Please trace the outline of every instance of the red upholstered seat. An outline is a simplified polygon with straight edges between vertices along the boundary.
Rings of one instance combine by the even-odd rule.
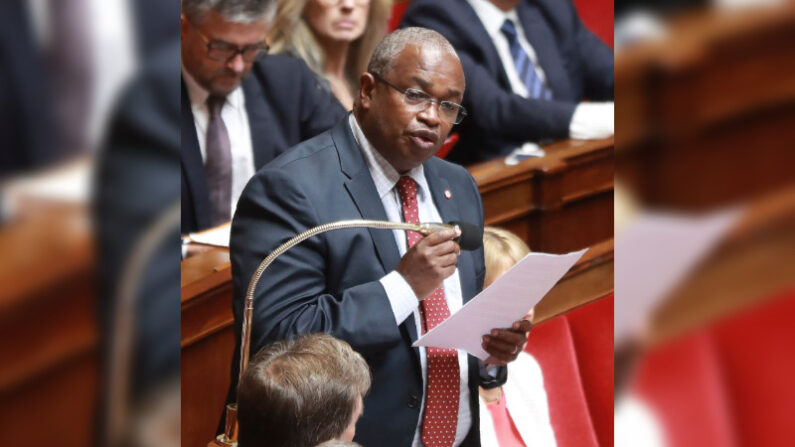
[[[446,156],[452,149],[459,140],[459,135],[456,133],[450,133],[440,149],[435,155],[440,158],[445,158]]]
[[[634,390],[654,412],[670,446],[795,446],[795,323],[795,289],[765,302],[756,308],[738,313],[655,349],[647,354],[640,363]]]
[[[550,417],[558,447],[612,446],[613,429],[612,414],[612,391],[613,353],[612,349],[613,294],[539,325],[531,333],[526,351],[534,356],[541,366],[549,405]]]

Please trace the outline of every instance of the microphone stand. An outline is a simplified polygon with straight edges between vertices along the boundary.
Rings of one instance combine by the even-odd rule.
[[[354,228],[367,228],[416,231],[426,236],[437,231],[457,227],[457,225],[451,225],[436,223],[427,223],[417,224],[409,223],[357,219],[338,221],[318,226],[302,232],[281,245],[271,252],[259,265],[249,283],[246,295],[244,313],[242,325],[242,336],[240,356],[240,368],[238,382],[239,383],[248,364],[250,352],[251,324],[253,316],[255,290],[260,278],[271,263],[279,256],[291,248],[303,241],[317,235],[334,230]],[[229,447],[237,445],[238,428],[237,423],[237,403],[226,404],[225,431],[214,440],[215,444],[220,446]]]

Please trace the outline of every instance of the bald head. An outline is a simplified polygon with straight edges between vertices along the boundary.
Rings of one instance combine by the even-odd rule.
[[[434,51],[450,55],[458,59],[456,51],[447,39],[437,32],[426,28],[416,27],[405,28],[399,29],[387,35],[375,48],[368,65],[367,71],[382,77],[386,76],[393,68],[398,55],[409,45],[414,45],[422,48],[427,51]]]

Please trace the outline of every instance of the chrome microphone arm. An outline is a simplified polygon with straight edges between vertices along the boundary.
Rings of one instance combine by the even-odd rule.
[[[455,229],[457,225],[437,223],[425,223],[419,224],[359,219],[333,222],[315,227],[300,233],[278,247],[265,257],[256,270],[249,283],[245,299],[245,303],[241,334],[240,363],[238,383],[242,380],[243,374],[249,362],[250,351],[251,323],[253,316],[255,290],[260,279],[267,268],[275,259],[291,248],[305,240],[317,235],[334,230],[356,228],[367,228],[415,231],[425,235],[446,229]],[[226,425],[225,432],[216,439],[218,445],[229,446],[236,445],[237,434],[236,403],[227,405]]]

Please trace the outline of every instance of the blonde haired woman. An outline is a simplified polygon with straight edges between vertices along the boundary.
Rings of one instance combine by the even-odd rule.
[[[484,288],[487,287],[530,252],[530,250],[526,243],[514,234],[506,230],[497,227],[485,226],[483,235],[485,263],[486,271],[484,282]]]
[[[480,427],[482,447],[518,447],[529,446],[556,447],[556,441],[550,419],[547,398],[543,382],[543,374],[540,366],[533,356],[523,351],[508,368],[508,377],[504,386],[487,390],[480,387]],[[504,229],[486,226],[483,234],[485,266],[484,288],[487,287],[530,252],[529,247],[516,235]]]
[[[303,59],[320,78],[322,83],[347,110],[351,110],[355,93],[358,88],[358,78],[365,70],[373,49],[385,34],[393,0],[278,0],[278,10],[270,38],[272,53],[290,53]]]

